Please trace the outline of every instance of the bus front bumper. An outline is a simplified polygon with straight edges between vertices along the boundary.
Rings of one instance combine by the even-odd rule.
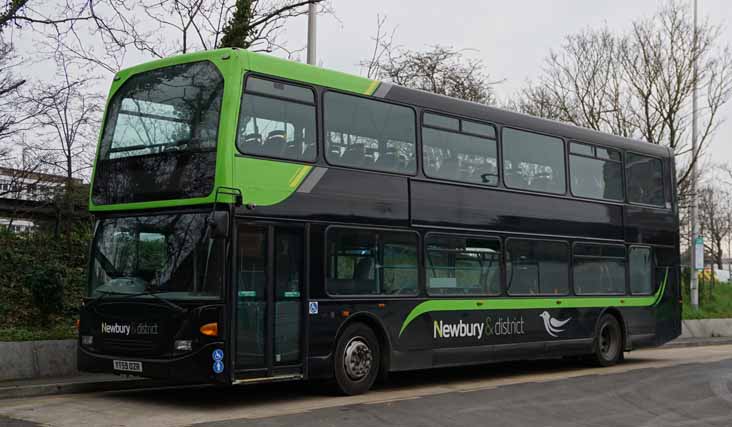
[[[219,373],[214,372],[214,365],[216,361],[213,356],[215,350],[224,348],[224,342],[214,342],[206,345],[192,352],[169,358],[140,358],[132,356],[113,356],[95,353],[77,344],[77,363],[79,371],[93,373],[108,373],[120,375],[133,375],[147,378],[162,379],[188,383],[206,383],[227,384],[231,383],[230,375],[225,368],[228,364],[228,356],[220,362],[224,365],[219,365],[219,369],[224,369]],[[130,370],[123,370],[115,369],[115,361],[128,362],[137,362],[129,365],[135,365],[141,368],[141,372]]]

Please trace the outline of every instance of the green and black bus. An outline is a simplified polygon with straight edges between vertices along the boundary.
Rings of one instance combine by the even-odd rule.
[[[618,363],[626,351],[667,342],[680,334],[679,226],[673,153],[664,147],[241,50],[225,49],[176,56],[126,69],[115,76],[109,96],[91,184],[90,209],[96,218],[89,270],[89,293],[80,312],[78,360],[80,370],[224,384],[303,379],[333,379],[345,394],[365,393],[378,377],[397,371],[566,356],[587,356],[603,366]]]

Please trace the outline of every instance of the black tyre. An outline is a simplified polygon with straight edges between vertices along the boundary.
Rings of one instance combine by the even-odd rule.
[[[623,339],[621,326],[615,316],[608,314],[604,314],[598,323],[594,344],[594,362],[601,366],[611,366],[617,364],[623,357]]]
[[[371,388],[379,373],[380,363],[380,348],[378,340],[372,329],[362,323],[354,323],[346,327],[338,340],[334,357],[334,371],[338,389],[345,395],[355,395],[364,393]]]

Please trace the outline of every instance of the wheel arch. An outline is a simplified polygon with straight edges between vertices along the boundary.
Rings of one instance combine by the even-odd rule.
[[[331,354],[335,356],[338,343],[345,329],[352,324],[357,323],[363,323],[373,330],[379,342],[380,360],[379,375],[382,377],[388,373],[390,368],[392,343],[388,333],[381,319],[372,313],[366,311],[354,313],[349,316],[339,327],[336,334],[336,338],[333,343],[333,350]]]
[[[621,330],[621,335],[623,340],[622,347],[625,351],[630,351],[630,340],[628,334],[628,329],[624,317],[620,311],[617,307],[607,307],[601,312],[596,321],[594,332],[594,338],[596,338],[598,330],[599,323],[603,316],[607,314],[614,316],[618,322],[620,326]]]

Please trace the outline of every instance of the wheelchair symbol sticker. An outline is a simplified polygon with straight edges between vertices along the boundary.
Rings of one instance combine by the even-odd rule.
[[[319,309],[318,302],[316,301],[312,301],[310,302],[309,303],[309,314],[314,315],[314,314],[318,314]]]
[[[219,349],[217,349],[213,351],[212,356],[214,361],[219,361],[223,360],[224,356],[224,354],[223,350]]]

